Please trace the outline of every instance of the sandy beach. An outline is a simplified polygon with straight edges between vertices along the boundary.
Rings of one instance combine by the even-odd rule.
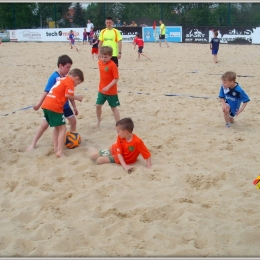
[[[1,119],[0,210],[0,256],[66,256],[70,257],[89,256],[147,256],[172,256],[226,257],[237,256],[246,257],[259,256],[260,227],[259,208],[260,191],[255,188],[253,181],[260,173],[260,134],[259,45],[221,45],[218,56],[219,62],[215,65],[208,44],[169,43],[170,48],[153,43],[145,43],[144,52],[152,59],[152,63],[143,57],[137,62],[137,51],[131,43],[123,43],[122,58],[119,62],[119,72],[120,78],[118,83],[121,117],[131,117],[135,124],[134,133],[141,137],[152,153],[152,168],[147,170],[145,160],[140,156],[137,162],[135,171],[128,175],[119,164],[95,165],[87,155],[87,147],[106,148],[116,140],[115,124],[112,112],[107,103],[103,107],[102,121],[99,130],[92,127],[96,120],[95,103],[99,80],[97,60],[92,60],[91,46],[78,43],[79,52],[71,50],[68,43],[59,42],[45,43],[32,42],[14,43],[0,44]],[[53,151],[51,127],[46,131],[33,151],[25,152],[42,120],[42,110],[34,111],[31,106],[39,102],[48,78],[57,67],[58,56],[68,54],[73,60],[73,68],[79,68],[84,71],[85,81],[76,88],[76,94],[84,94],[84,101],[77,103],[79,114],[77,127],[82,139],[80,147],[73,149],[65,149],[66,158],[57,158]],[[230,129],[226,130],[218,96],[222,74],[230,69],[238,73],[237,81],[247,93],[251,100],[244,111],[236,119]]]

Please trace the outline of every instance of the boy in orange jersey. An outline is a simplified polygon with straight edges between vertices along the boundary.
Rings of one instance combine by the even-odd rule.
[[[56,152],[56,156],[59,157],[65,156],[63,153],[63,149],[66,130],[66,126],[65,117],[63,111],[63,107],[67,100],[77,100],[81,102],[84,96],[80,95],[74,96],[74,89],[76,86],[84,81],[84,77],[83,72],[79,69],[72,69],[65,78],[61,78],[51,89],[45,98],[41,106],[43,110],[46,119],[50,127],[54,127],[53,135],[54,151]]]
[[[98,63],[100,75],[100,80],[98,93],[96,101],[96,105],[97,127],[99,127],[101,120],[102,106],[107,100],[112,111],[116,122],[120,120],[120,116],[119,111],[117,108],[120,104],[118,97],[117,82],[119,78],[118,69],[115,63],[111,60],[113,51],[112,47],[108,46],[102,46],[100,49],[100,59]]]
[[[133,133],[134,124],[131,118],[123,118],[116,123],[116,127],[118,134],[117,141],[109,148],[104,150],[96,151],[92,151],[91,155],[91,159],[97,162],[98,164],[113,163],[121,164],[123,168],[129,172],[135,167],[131,165],[128,165],[136,162],[139,155],[141,154],[147,163],[147,168],[151,168],[151,154],[141,139]]]
[[[140,34],[139,33],[137,34],[136,35],[133,42],[134,46],[134,50],[137,44],[138,48],[138,61],[140,61],[140,55],[144,56],[145,57],[151,61],[151,59],[142,52],[142,51],[144,47],[144,41],[142,39]]]
[[[72,59],[67,55],[61,55],[58,59],[57,65],[58,69],[52,73],[48,80],[43,93],[39,101],[36,105],[33,106],[33,109],[36,111],[40,108],[46,96],[55,83],[61,78],[66,76],[70,70],[72,65]],[[73,111],[69,105],[69,101],[65,103],[63,110],[65,116],[68,120],[70,124],[70,131],[72,132],[76,132],[76,123],[77,125],[76,115],[78,115],[78,112],[76,104],[74,100],[70,100],[71,105],[72,103]],[[49,125],[45,118],[44,117],[42,123],[40,126],[37,130],[37,131],[30,145],[26,150],[26,151],[30,151],[35,148],[38,141],[46,130],[48,129]],[[74,109],[74,114],[73,112]]]

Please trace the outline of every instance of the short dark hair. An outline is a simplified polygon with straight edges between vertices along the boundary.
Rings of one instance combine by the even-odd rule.
[[[82,83],[84,80],[84,76],[83,72],[79,69],[75,68],[76,69],[72,69],[68,74],[68,75],[73,76],[79,77],[79,78],[81,81]]]
[[[113,20],[112,17],[108,16],[107,18],[106,16],[106,20]]]
[[[134,128],[134,124],[131,118],[124,118],[120,120],[116,123],[116,126],[118,126],[123,130],[125,130],[131,133],[132,133],[132,132]]]
[[[71,64],[72,65],[73,63],[71,58],[67,55],[63,55],[58,58],[57,66],[59,67],[60,63],[63,67],[64,66],[67,64]]]
[[[218,31],[215,31],[214,34],[216,36],[218,36]]]
[[[141,34],[139,33],[138,33],[135,35],[139,38],[141,38]]]

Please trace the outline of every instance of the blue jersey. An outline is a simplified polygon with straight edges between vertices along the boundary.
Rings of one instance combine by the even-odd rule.
[[[72,34],[73,33],[69,34],[69,38],[72,44],[73,42],[74,44],[75,38],[74,40],[75,36]]]
[[[214,38],[216,37],[212,38],[211,42],[210,42],[212,45],[212,49],[214,50],[218,50],[219,49],[220,39],[218,38]]]
[[[236,83],[237,85],[233,88],[232,89],[228,88],[225,89],[222,84],[221,88],[220,86],[219,98],[223,98],[225,101],[225,102],[229,104],[231,112],[235,115],[239,109],[242,101],[244,103],[251,101],[250,100],[248,96],[241,87],[238,83]]]
[[[57,80],[58,80],[62,77],[60,75],[56,70],[49,78],[45,88],[44,91],[48,93],[49,93],[49,92],[54,85],[56,84]],[[69,102],[67,101],[64,106],[64,109],[69,107]]]

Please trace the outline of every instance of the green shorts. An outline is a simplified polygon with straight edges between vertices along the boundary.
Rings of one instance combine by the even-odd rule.
[[[63,113],[59,113],[55,112],[45,109],[43,109],[44,114],[44,118],[45,117],[47,121],[51,128],[52,127],[64,125],[66,124],[65,119],[65,117]]]
[[[110,107],[115,107],[120,105],[119,98],[118,100],[118,95],[106,95],[102,93],[98,92],[97,98],[96,100],[96,104],[101,105],[102,105],[106,102],[104,101],[108,101]]]
[[[114,157],[113,157],[111,152],[110,149],[103,149],[105,150],[100,150],[99,153],[101,156],[105,156],[108,157],[111,163],[115,163],[115,161]]]

